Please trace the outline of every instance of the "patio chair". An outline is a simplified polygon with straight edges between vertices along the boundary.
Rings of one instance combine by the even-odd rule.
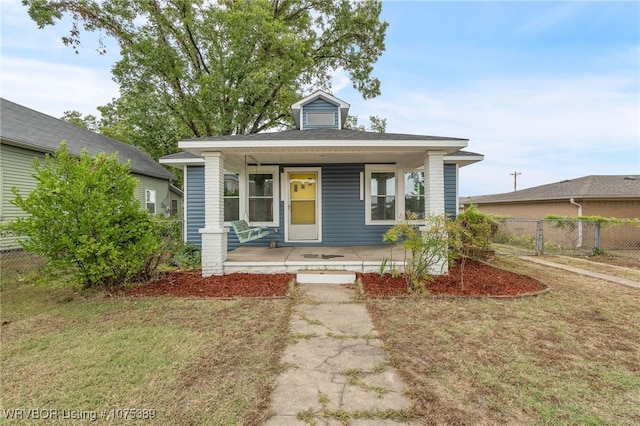
[[[244,243],[265,237],[271,233],[266,229],[269,228],[265,226],[255,227],[251,228],[245,220],[232,221],[231,224],[237,236],[240,243]]]

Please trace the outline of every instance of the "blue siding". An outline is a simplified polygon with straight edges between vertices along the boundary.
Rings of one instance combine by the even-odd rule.
[[[232,229],[228,234],[228,250],[232,250],[240,246],[250,246],[267,247],[270,240],[276,240],[278,246],[336,246],[383,245],[382,236],[390,225],[365,225],[365,202],[360,199],[360,172],[364,172],[364,164],[341,164],[337,165],[322,165],[322,243],[305,242],[301,243],[284,243],[284,217],[285,207],[284,202],[280,200],[280,226],[270,228],[271,235],[241,245]],[[187,184],[186,188],[187,198],[187,242],[201,246],[201,236],[198,230],[204,227],[204,168],[200,166],[188,166],[187,171]],[[456,166],[447,164],[444,168],[445,192],[445,212],[454,217],[456,210]],[[314,167],[314,165],[297,165],[300,167]],[[283,173],[284,166],[280,166],[280,173]],[[296,165],[288,165],[285,167],[295,167]]]
[[[389,229],[389,225],[365,225],[365,201],[360,199],[360,172],[364,172],[364,164],[346,164],[342,165],[327,165],[322,168],[323,216],[323,245],[334,246],[383,245],[382,236]]]
[[[332,128],[337,129],[339,124],[338,119],[339,110],[338,106],[331,103],[323,99],[317,99],[312,102],[303,106],[303,129],[326,128]],[[334,123],[331,125],[309,125],[307,122],[307,112],[334,112]]]
[[[444,190],[445,194],[444,198],[445,206],[444,205],[446,214],[453,218],[456,216],[457,193],[456,182],[457,184],[456,169],[456,164],[444,164]]]
[[[204,207],[204,166],[187,166],[186,189],[186,198],[187,212],[186,223],[187,243],[192,243],[199,247],[201,246],[201,235],[198,230],[204,227],[205,222]]]
[[[298,243],[284,242],[284,219],[285,206],[283,201],[280,202],[280,228],[270,228],[271,235],[261,239],[242,244],[244,246],[268,246],[269,240],[276,240],[279,246],[338,246],[383,245],[382,236],[390,225],[365,225],[365,202],[360,200],[360,172],[364,172],[364,164],[342,164],[338,165],[322,165],[322,243],[304,242]],[[238,241],[235,232],[231,231],[228,235],[228,249],[233,250],[241,245]],[[314,167],[314,165],[301,165],[298,167]],[[296,167],[296,165],[288,165],[285,167]],[[284,166],[279,169],[283,174]]]

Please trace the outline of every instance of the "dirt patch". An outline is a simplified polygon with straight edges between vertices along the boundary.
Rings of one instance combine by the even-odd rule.
[[[636,257],[625,256],[603,255],[594,256],[586,257],[585,259],[590,261],[612,265],[616,266],[620,266],[630,268],[640,268],[640,253],[636,251]]]
[[[427,285],[428,291],[434,295],[470,296],[514,296],[539,292],[546,289],[546,285],[531,277],[495,267],[489,264],[468,259],[464,268],[464,289],[461,283],[461,269],[459,261],[454,267],[450,268],[448,275],[434,277]],[[404,296],[408,294],[406,280],[402,277],[393,277],[388,274],[382,275],[375,273],[359,274],[365,293],[370,296],[381,297]]]
[[[291,283],[295,278],[295,274],[259,274],[235,273],[222,276],[214,276],[203,278],[199,269],[190,271],[174,271],[163,274],[160,278],[150,283],[127,290],[125,294],[129,296],[145,296],[204,297],[226,298],[235,297],[254,297],[261,298],[286,296]]]

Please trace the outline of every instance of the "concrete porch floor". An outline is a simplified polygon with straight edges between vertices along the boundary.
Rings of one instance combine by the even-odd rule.
[[[227,259],[224,263],[224,273],[244,272],[259,273],[294,273],[307,270],[327,270],[361,272],[379,272],[384,259],[388,259],[387,270],[391,265],[391,260],[396,267],[404,265],[404,250],[400,248],[382,245],[378,246],[315,247],[280,247],[276,248],[250,247],[240,247],[228,253]]]

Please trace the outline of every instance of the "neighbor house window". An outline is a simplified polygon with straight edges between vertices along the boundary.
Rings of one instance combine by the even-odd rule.
[[[425,210],[424,173],[421,171],[404,172],[404,220],[421,220],[425,218]]]
[[[240,185],[239,174],[235,173],[224,173],[224,221],[227,222],[235,221],[240,219]]]
[[[146,191],[145,189],[145,196],[146,210],[151,213],[154,214],[156,213],[156,191],[147,189]]]

